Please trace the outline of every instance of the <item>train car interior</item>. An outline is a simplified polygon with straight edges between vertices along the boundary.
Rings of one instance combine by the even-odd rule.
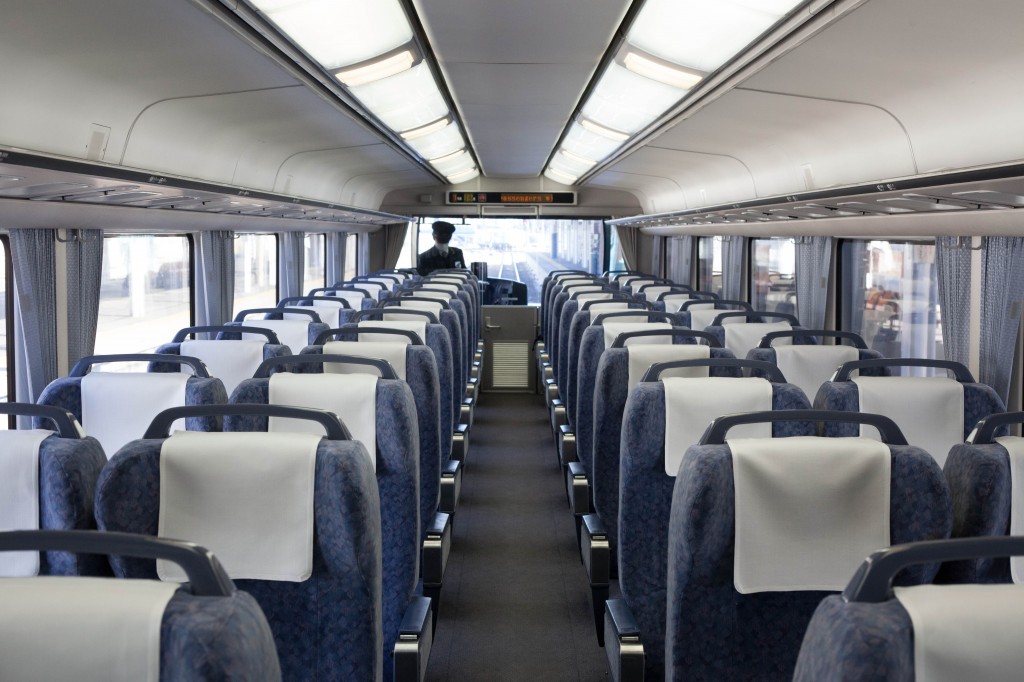
[[[0,680],[83,680],[900,680],[1016,679],[1024,662],[1024,482],[1024,333],[1024,90],[1024,4],[1007,0],[177,0],[0,0]]]

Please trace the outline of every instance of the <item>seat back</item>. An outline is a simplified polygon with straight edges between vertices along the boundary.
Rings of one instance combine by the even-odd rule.
[[[97,496],[97,520],[101,530],[157,535],[161,524],[161,503],[165,490],[164,448],[172,421],[181,415],[219,413],[227,422],[288,417],[314,421],[328,435],[316,445],[313,476],[311,573],[304,581],[233,577],[236,584],[256,598],[272,628],[285,679],[310,679],[336,676],[338,671],[347,671],[363,679],[373,679],[382,670],[381,565],[381,515],[371,459],[361,443],[348,439],[348,432],[336,416],[324,411],[255,404],[234,405],[179,408],[158,415],[142,440],[133,441],[115,454],[101,476]],[[155,579],[161,569],[154,560],[115,556],[110,561],[117,577]],[[236,526],[229,531],[238,539],[237,546],[265,545],[265,527]],[[208,434],[225,448],[237,447],[235,438],[254,434]],[[209,444],[204,441],[200,454],[215,468],[222,451],[205,451]],[[269,490],[255,495],[280,497],[277,478],[264,481]],[[258,491],[259,482],[246,481],[246,486]],[[212,498],[203,494],[204,505]]]
[[[809,405],[801,390],[787,383],[776,369],[766,365],[759,368],[771,372],[772,380],[714,377],[703,379],[666,378],[660,381],[661,372],[671,369],[698,366],[744,369],[754,367],[752,361],[737,359],[707,359],[654,364],[628,398],[623,417],[619,490],[618,535],[618,568],[621,593],[638,623],[644,644],[646,673],[659,680],[665,669],[665,629],[669,511],[678,463],[687,446],[699,441],[699,432],[679,433],[679,413],[690,411],[690,422],[707,424],[711,417],[702,416],[717,404],[730,405],[720,413],[753,409],[735,400],[739,387],[755,388],[773,410],[808,409]],[[814,424],[798,421],[774,423],[768,432],[775,437],[814,434]],[[691,405],[667,418],[667,401],[670,394],[689,394]],[[713,400],[712,389],[718,396]]]
[[[750,359],[769,362],[779,367],[788,380],[801,388],[809,398],[813,399],[821,385],[832,377],[838,367],[847,361],[880,358],[879,352],[868,349],[862,338],[855,333],[820,329],[793,329],[786,331],[777,331],[766,334],[756,348],[749,350],[746,357]],[[841,342],[832,346],[802,342],[816,337],[835,338]],[[885,368],[864,370],[864,376],[887,376],[889,371]],[[793,343],[779,346],[773,344],[777,340],[788,340]],[[849,341],[849,345],[842,345],[843,340]]]
[[[712,324],[718,315],[727,311],[753,312],[751,305],[746,301],[716,298],[709,299],[703,297],[681,302],[677,310],[683,325],[694,329],[703,330]]]
[[[607,286],[602,288],[584,287],[570,290],[559,315],[559,320],[553,331],[553,351],[550,355],[555,368],[555,377],[561,392],[567,385],[570,365],[569,358],[569,352],[570,336],[572,321],[582,305],[591,302],[611,303],[631,300],[631,297],[621,294]],[[566,396],[563,390],[562,395]]]
[[[780,331],[790,331],[794,328],[799,328],[799,322],[795,316],[781,313],[758,311],[730,311],[717,314],[711,324],[704,329],[714,334],[722,341],[723,346],[730,349],[739,357],[745,357],[750,350],[758,346],[764,335]],[[804,338],[780,337],[779,343],[816,343],[813,337]],[[778,320],[768,323],[769,319]]]
[[[883,443],[865,439],[797,438],[781,447],[773,439],[725,440],[730,428],[765,420],[840,419],[843,413],[801,412],[734,416],[718,419],[699,443],[686,451],[674,484],[669,527],[667,622],[667,679],[731,679],[790,680],[805,629],[817,604],[831,591],[841,590],[863,556],[876,546],[948,537],[950,500],[938,466],[924,450],[906,445],[897,427],[882,415],[844,414],[855,422],[869,421],[883,431]],[[902,586],[931,582],[939,565],[933,563],[916,567],[900,577]]]
[[[57,680],[161,679],[165,680],[258,679],[272,682],[282,679],[272,632],[258,604],[248,593],[237,591],[214,557],[203,548],[180,541],[121,534],[72,531],[0,532],[0,552],[34,550],[49,553],[87,552],[102,555],[140,556],[177,562],[185,569],[189,582],[183,586],[160,582],[78,577],[4,579],[0,583],[0,672],[4,679]]]
[[[71,412],[89,435],[95,436],[109,457],[124,444],[141,436],[154,416],[167,407],[189,405],[225,404],[228,397],[223,384],[219,379],[210,377],[203,363],[193,357],[165,354],[120,354],[87,356],[78,361],[67,377],[56,379],[44,389],[37,404],[56,406]],[[90,371],[93,365],[119,362],[139,362],[173,364],[192,370],[193,375],[141,372],[108,372]],[[185,420],[185,429],[197,431],[220,430],[220,421],[215,417],[196,417]],[[124,410],[125,404],[133,406],[131,410]]]
[[[96,482],[107,459],[98,441],[86,435],[72,414],[66,410],[51,406],[12,402],[0,404],[0,415],[32,416],[35,425],[33,430],[0,432],[0,530],[94,530],[96,526],[93,510]],[[0,554],[0,576],[63,575],[110,575],[105,557],[57,552]]]
[[[883,679],[895,682],[1016,679],[1024,663],[1024,652],[1019,645],[1019,633],[1024,628],[1022,590],[1018,585],[922,585],[910,587],[892,587],[911,565],[940,561],[973,563],[1024,555],[1024,541],[1020,538],[962,538],[953,540],[911,543],[872,554],[856,572],[843,594],[826,597],[816,609],[804,637],[793,678],[796,682]]]
[[[385,677],[389,678],[393,663],[390,655],[398,638],[401,620],[416,588],[419,574],[420,525],[419,520],[419,453],[417,444],[416,405],[409,385],[399,380],[385,363],[379,363],[383,378],[376,381],[375,397],[372,401],[373,417],[367,424],[364,416],[353,414],[350,409],[317,398],[318,379],[324,380],[331,393],[351,396],[361,409],[368,407],[349,387],[366,379],[360,375],[303,374],[311,387],[299,400],[300,406],[333,410],[359,437],[359,430],[368,431],[376,443],[375,448],[366,447],[374,462],[380,502],[382,537],[383,585],[383,624],[385,659]],[[233,404],[249,403],[270,404],[272,366],[268,363],[253,378],[242,383],[232,397]],[[379,362],[372,359],[329,355],[314,356],[307,355],[276,359],[278,365],[316,369],[322,362]],[[267,417],[229,415],[225,420],[225,431],[267,431],[271,425]]]
[[[920,446],[931,454],[942,466],[951,448],[964,441],[980,419],[1006,410],[1003,402],[991,387],[976,382],[967,368],[958,362],[909,358],[878,358],[844,363],[831,380],[822,384],[814,400],[814,408],[845,411],[866,411],[886,414],[897,423],[911,444]],[[867,369],[901,367],[924,367],[944,369],[954,373],[954,379],[891,376],[853,377],[854,373]],[[828,425],[826,435],[835,436],[860,434],[871,437],[873,431],[849,424]]]
[[[427,530],[438,507],[441,467],[450,457],[450,437],[446,432],[442,435],[440,427],[442,423],[440,383],[434,353],[414,333],[399,329],[377,327],[349,325],[327,333],[336,340],[331,341],[321,334],[324,343],[307,347],[303,354],[316,355],[350,355],[387,360],[395,368],[398,378],[409,385],[416,407],[420,459],[419,463],[421,540],[426,538]],[[333,362],[306,370],[376,373],[376,368],[368,365],[340,365]],[[370,333],[395,340],[388,342],[369,342],[360,340],[360,336]],[[448,443],[448,457],[442,460],[442,440]],[[396,364],[389,359],[397,352],[401,354],[401,362]],[[451,420],[446,411],[443,418]]]
[[[235,317],[233,322],[240,324],[244,323],[247,317],[254,314],[262,314],[263,318],[255,326],[272,330],[276,334],[283,345],[288,346],[292,353],[297,354],[321,332],[330,327],[322,321],[318,311],[309,308],[295,307],[276,307],[272,308],[256,308],[240,311]],[[243,339],[248,337],[243,333]]]
[[[617,545],[620,451],[623,417],[628,395],[639,379],[634,368],[638,356],[645,359],[640,363],[694,358],[695,343],[703,342],[707,347],[707,358],[735,358],[731,352],[720,347],[717,339],[705,332],[674,327],[670,329],[628,332],[619,336],[611,347],[601,354],[595,378],[592,423],[586,428],[581,426],[576,433],[584,432],[588,450],[578,450],[579,458],[592,484],[595,508],[606,528],[609,543],[614,549]],[[648,335],[660,335],[671,337],[672,345],[626,347],[627,340]],[[702,367],[704,376],[736,377],[741,375],[738,367]]]

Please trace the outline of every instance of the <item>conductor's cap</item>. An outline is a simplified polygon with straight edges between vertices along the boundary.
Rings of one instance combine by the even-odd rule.
[[[455,230],[455,226],[448,222],[444,221],[437,221],[432,224],[432,230],[434,234],[451,236]]]

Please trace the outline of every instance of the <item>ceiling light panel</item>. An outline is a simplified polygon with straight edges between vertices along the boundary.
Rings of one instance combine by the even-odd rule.
[[[408,144],[424,159],[431,159],[440,157],[454,152],[465,147],[465,143],[457,125],[449,122],[443,129],[407,140]]]
[[[605,127],[631,134],[638,132],[651,123],[684,95],[685,91],[634,73],[613,61],[604,74],[580,113],[587,118]]]
[[[420,127],[444,117],[448,114],[447,106],[438,89],[426,64],[422,62],[416,67],[384,79],[351,88],[353,94],[388,127],[399,133]]]
[[[613,152],[621,145],[621,141],[617,141],[592,132],[579,123],[573,123],[562,143],[562,149],[582,157],[598,161],[602,160]]]
[[[399,2],[367,2],[363,0],[251,0],[254,6],[262,12],[297,44],[326,69],[333,69],[367,60],[390,51],[413,40],[413,32]]]
[[[663,59],[704,72],[714,71],[731,58],[804,0],[766,0],[762,2],[751,0],[648,0],[630,29],[627,39],[628,43]]]

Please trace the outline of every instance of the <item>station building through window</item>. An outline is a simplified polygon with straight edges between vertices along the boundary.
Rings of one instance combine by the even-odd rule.
[[[346,235],[345,251],[344,280],[348,281],[357,276],[358,272],[357,264],[358,248],[358,234],[351,233]]]
[[[278,300],[277,282],[278,272],[278,259],[277,236],[273,234],[242,234],[235,240],[234,249],[235,269],[234,316],[243,310],[254,308],[275,307]]]
[[[303,272],[303,285],[302,290],[304,294],[315,288],[327,286],[325,279],[325,256],[326,234],[305,234],[305,256]]]

